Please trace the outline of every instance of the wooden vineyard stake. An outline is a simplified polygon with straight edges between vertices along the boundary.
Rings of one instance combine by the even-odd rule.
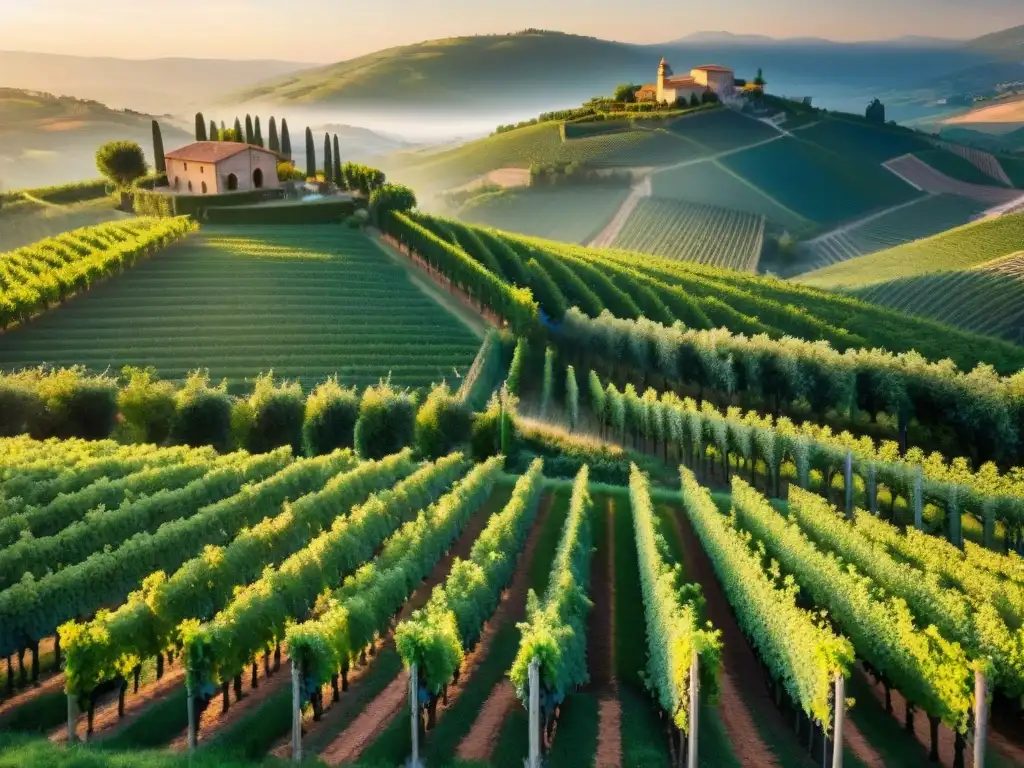
[[[878,515],[876,466],[873,460],[869,466],[867,489],[870,514],[876,518]]]
[[[188,727],[187,746],[190,751],[195,751],[197,744],[196,722],[195,713],[195,702],[193,693],[190,685],[186,685],[187,695],[187,707]]]
[[[919,466],[916,471],[913,494],[914,522],[915,528],[920,531],[923,530],[923,500],[922,473]]]
[[[835,678],[834,701],[834,724],[832,768],[843,768],[843,729],[845,713],[845,680],[841,672],[837,672]]]
[[[699,673],[698,654],[696,649],[694,649],[691,663],[689,681],[689,736],[687,746],[687,768],[699,768],[698,753],[699,700]]]
[[[298,763],[302,762],[302,719],[300,689],[300,674],[299,663],[297,659],[291,659],[292,693],[292,728],[291,741],[293,762]]]
[[[974,766],[985,766],[985,760],[988,724],[988,687],[985,675],[981,671],[975,670],[975,719],[973,752]]]
[[[77,701],[74,694],[67,694],[67,742],[70,746],[75,743],[77,739],[76,729],[77,719]]]
[[[853,458],[852,451],[847,450],[844,465],[844,483],[845,505],[845,515],[847,519],[853,519]]]
[[[410,768],[422,768],[419,758],[419,733],[420,717],[418,695],[418,670],[416,664],[412,664],[410,670],[410,698],[411,720],[412,753],[410,764]]]
[[[530,663],[528,670],[529,692],[529,748],[527,768],[540,768],[541,764],[540,749],[540,732],[541,728],[540,709],[539,660],[535,657]]]

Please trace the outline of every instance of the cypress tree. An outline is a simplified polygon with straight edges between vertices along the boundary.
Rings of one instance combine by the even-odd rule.
[[[343,187],[343,181],[341,169],[341,165],[339,145],[339,140],[336,133],[333,138],[333,175],[335,184],[340,188]]]
[[[254,128],[254,132],[255,144],[260,147],[264,147],[264,142],[262,134],[261,129],[260,119],[258,115],[255,117]]]
[[[247,114],[245,120],[245,136],[244,141],[248,144],[255,144],[255,136],[253,128],[253,124],[251,116]]]
[[[161,131],[159,123],[154,119],[152,122],[152,127],[155,169],[157,173],[166,173],[165,157]],[[203,124],[204,129],[206,124]]]
[[[317,170],[315,148],[313,136],[311,128],[307,127],[305,133],[306,155],[306,165],[307,179],[315,179]]]
[[[207,140],[205,120],[201,112],[197,112],[195,116],[195,137],[196,141],[205,141]]]
[[[277,130],[276,121],[272,115],[269,122],[269,149],[277,154],[281,154],[281,148]]]
[[[219,140],[218,128],[214,120],[211,119],[209,126],[209,140],[214,141]]]
[[[293,157],[289,131],[286,119],[282,119],[281,128],[281,153],[284,158],[289,161],[292,161]]]
[[[236,134],[236,141],[244,141],[242,128],[241,123],[237,116],[234,123],[234,130]]]
[[[332,151],[331,144],[331,139],[329,134],[325,133],[324,142],[324,163],[323,167],[324,173],[324,180],[329,183],[332,179],[333,169]]]

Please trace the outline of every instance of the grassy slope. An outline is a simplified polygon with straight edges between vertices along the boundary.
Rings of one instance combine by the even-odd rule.
[[[556,188],[530,188],[510,190],[473,201],[459,212],[459,218],[473,224],[492,227],[528,235],[569,242],[584,243],[596,236],[612,217],[629,193],[628,187],[615,185],[587,186],[581,185]]]
[[[277,78],[241,92],[236,98],[241,101],[308,104],[367,103],[417,103],[436,107],[438,102],[484,104],[507,103],[508,98],[535,96],[540,84],[548,94],[591,90],[578,95],[580,99],[613,88],[619,81],[652,76],[658,60],[638,46],[561,33],[534,32],[503,35],[485,35],[440,39],[379,51],[362,57]]]
[[[417,386],[452,378],[454,366],[463,371],[471,364],[480,342],[468,328],[410,281],[408,273],[361,233],[330,227],[211,228],[143,263],[127,273],[97,286],[86,295],[0,338],[0,365],[8,369],[45,362],[57,365],[83,364],[94,370],[132,365],[153,365],[166,379],[179,379],[196,367],[209,367],[211,375],[241,385],[246,378],[271,369],[281,377],[300,379],[307,386],[336,372],[345,383],[368,385],[389,374],[399,384]]]
[[[915,153],[917,157],[938,171],[954,179],[973,184],[1004,187],[1005,185],[989,176],[963,157],[943,149],[935,148]]]
[[[0,253],[18,248],[67,231],[126,217],[126,215],[116,210],[108,198],[83,203],[61,206],[41,205],[27,201],[8,204],[0,209]]]
[[[1024,242],[1024,214],[1014,214],[971,224],[922,240],[854,259],[800,276],[797,281],[812,286],[830,289],[853,289],[884,281],[921,275],[940,270],[966,269],[1017,251]]]

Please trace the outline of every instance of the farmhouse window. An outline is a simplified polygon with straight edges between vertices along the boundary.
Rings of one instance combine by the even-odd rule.
[[[188,170],[188,166],[186,161],[184,164],[184,170],[186,171]]]
[[[188,184],[188,188],[189,192],[192,192],[193,190],[193,184],[191,180],[189,180]]]

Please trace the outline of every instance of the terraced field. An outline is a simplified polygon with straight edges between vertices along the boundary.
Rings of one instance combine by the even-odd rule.
[[[843,119],[821,117],[813,124],[800,128],[799,137],[848,158],[856,157],[860,161],[878,164],[902,155],[928,149],[932,146],[921,136]],[[785,128],[791,127],[788,121]]]
[[[669,124],[667,128],[670,132],[678,134],[714,153],[729,151],[751,145],[778,136],[778,130],[758,120],[748,117],[730,109],[719,109],[713,111],[680,118]]]
[[[844,157],[797,138],[785,138],[761,146],[727,156],[720,161],[724,166],[801,216],[819,224],[836,223],[861,217],[873,212],[911,200],[920,193],[879,166],[868,165],[855,158],[848,161]]]
[[[810,268],[816,269],[928,237],[968,223],[985,209],[985,205],[976,201],[952,195],[930,195],[910,204],[851,228],[828,234],[808,242],[802,247],[808,256]]]
[[[657,198],[642,198],[613,243],[613,247],[688,261],[693,261],[746,272],[756,272],[763,242],[765,220],[763,216],[709,206]]]
[[[583,243],[593,238],[610,220],[629,193],[628,186],[569,186],[554,188],[526,188],[483,197],[462,209],[457,216],[470,223],[566,242]]]
[[[964,330],[1024,343],[1024,269],[1018,262],[1003,269],[978,269],[943,271],[871,285],[853,292],[858,297],[890,308],[943,322]],[[1018,270],[1018,274],[1012,274],[1013,269]]]
[[[936,170],[955,180],[977,185],[986,185],[1002,187],[1009,186],[993,178],[965,157],[942,148],[931,148],[924,151],[916,152],[915,156]]]
[[[981,171],[989,178],[1004,186],[1013,186],[1012,182],[996,157],[984,150],[944,141],[936,143],[940,148],[959,156],[966,160]]]
[[[1024,240],[1024,214],[1013,214],[969,224],[939,235],[850,260],[808,273],[797,278],[799,282],[822,288],[852,290],[873,284],[919,276],[932,272],[968,269],[1019,251]]]
[[[927,193],[938,194],[952,194],[970,198],[992,206],[1006,204],[1020,197],[1021,192],[992,185],[973,184],[956,179],[946,175],[914,155],[907,155],[887,162],[884,166],[897,176]]]
[[[90,226],[125,217],[124,213],[116,210],[109,198],[71,205],[49,205],[23,201],[4,205],[0,212],[0,252],[10,251],[58,234],[82,227]]]
[[[306,386],[337,372],[344,382],[363,386],[389,375],[400,385],[425,385],[468,369],[480,342],[465,325],[409,280],[408,273],[363,234],[333,226],[316,227],[206,228],[199,234],[142,263],[129,272],[97,286],[79,298],[0,338],[0,365],[6,370],[43,363],[58,365],[82,364],[99,371],[126,365],[154,366],[162,377],[179,381],[192,369],[208,368],[215,379],[225,377],[235,384],[272,368],[277,376],[300,379]]]
[[[781,225],[795,229],[807,227],[810,222],[724,166],[720,161],[708,161],[652,174],[652,192],[655,197],[673,199],[731,209],[762,216]]]

